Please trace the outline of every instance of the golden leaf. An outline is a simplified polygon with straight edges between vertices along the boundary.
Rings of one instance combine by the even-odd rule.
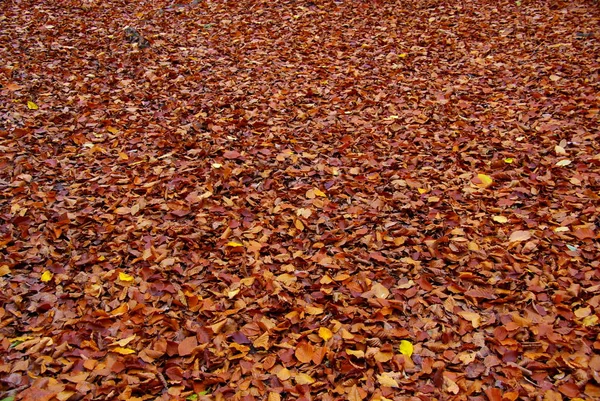
[[[414,348],[411,342],[407,340],[403,340],[400,342],[399,349],[400,353],[410,358],[412,356]]]
[[[136,338],[136,336],[134,333],[133,335],[128,337],[114,342],[110,344],[111,346],[116,345],[120,346],[121,347],[125,347],[125,346]]]
[[[243,244],[241,242],[235,241],[231,241],[227,243],[226,246],[235,247],[243,247]]]
[[[300,373],[294,377],[294,382],[295,380],[296,384],[302,385],[307,384],[311,384],[315,382],[315,381],[316,380],[309,375],[304,373]]]
[[[314,195],[321,197],[327,197],[327,195],[323,192],[320,190],[316,188],[314,188],[313,191]]]
[[[505,163],[509,164],[513,163],[514,159],[509,157],[510,158],[505,158],[504,161]]]
[[[0,276],[3,276],[11,273],[10,268],[9,266],[5,264],[0,266]]]
[[[120,272],[118,277],[120,281],[125,282],[132,282],[134,279],[134,277],[128,274],[121,272]]]
[[[37,104],[31,101],[28,101],[27,103],[27,107],[32,110],[38,110],[38,108],[39,108]]]
[[[269,336],[268,332],[264,332],[264,333],[255,340],[254,340],[253,344],[254,348],[262,348],[266,350],[270,349],[269,348]]]
[[[493,181],[493,179],[489,176],[485,174],[477,174],[477,179],[481,182],[475,185],[479,186],[477,187],[483,188],[487,188],[492,185]]]
[[[325,327],[320,327],[318,333],[319,337],[326,341],[332,337],[333,335],[332,331]]]
[[[599,320],[598,316],[594,314],[595,315],[588,316],[583,319],[582,324],[585,327],[589,327],[597,325]]]
[[[380,375],[377,375],[377,379],[380,385],[384,386],[385,387],[398,388],[399,386],[398,382],[395,379],[389,372],[384,372]]]
[[[53,277],[53,273],[47,270],[46,271],[45,270],[41,276],[40,280],[43,282],[49,282]]]
[[[118,347],[115,348],[110,350],[112,352],[119,353],[117,354],[125,355],[134,354],[136,351],[132,349],[128,348]]]
[[[291,372],[286,368],[284,367],[276,373],[277,378],[282,381],[288,380],[291,376]]]
[[[349,355],[356,356],[354,357],[360,358],[364,358],[365,354],[364,351],[360,350],[353,350],[347,349],[346,352]]]

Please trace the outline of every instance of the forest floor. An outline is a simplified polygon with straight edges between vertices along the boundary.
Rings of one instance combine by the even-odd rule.
[[[169,1],[46,1],[4,0],[0,10],[0,400],[350,400],[600,400],[600,7],[596,1],[470,1],[228,1],[202,0],[179,5]]]

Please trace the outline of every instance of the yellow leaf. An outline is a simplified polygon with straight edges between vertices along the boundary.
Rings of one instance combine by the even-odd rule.
[[[114,342],[109,345],[113,346],[111,345],[117,345],[121,347],[124,347],[136,338],[136,336],[134,333],[133,335],[128,337]]]
[[[134,279],[134,277],[128,274],[121,272],[120,272],[118,277],[120,281],[125,282],[132,282]]]
[[[300,373],[294,377],[296,384],[302,385],[307,384],[311,384],[315,382],[315,381],[316,380],[309,375],[304,373]]]
[[[400,353],[410,358],[412,356],[414,348],[411,342],[406,340],[402,340],[400,343],[399,349]]]
[[[418,188],[419,195],[420,194],[424,194],[428,192],[428,190],[423,188]]]
[[[213,163],[212,166],[213,168],[218,169],[222,167],[222,164],[218,163]]]
[[[11,273],[10,269],[8,265],[1,265],[0,268],[0,276],[3,276]]]
[[[132,349],[128,348],[118,347],[115,348],[110,350],[112,352],[119,353],[117,354],[125,355],[134,354],[136,351]]]
[[[277,372],[276,375],[279,380],[283,381],[287,380],[291,377],[291,373],[287,368],[283,368]]]
[[[232,247],[243,247],[243,244],[237,241],[231,241],[226,244],[226,245]]]
[[[489,176],[485,174],[477,174],[477,177],[481,183],[476,185],[481,188],[487,188],[492,185],[493,181],[493,179]]]
[[[492,217],[493,221],[497,222],[498,223],[504,223],[508,222],[508,219],[504,216],[496,215]]]
[[[385,372],[380,375],[377,375],[377,379],[380,385],[384,386],[385,387],[398,388],[399,386],[398,382],[395,379],[389,372]]]
[[[504,161],[505,163],[509,164],[513,163],[514,159],[512,158],[505,158]]]
[[[36,110],[38,109],[38,105],[35,103],[31,101],[28,101],[27,103],[27,107],[32,110]]]
[[[599,320],[598,316],[594,314],[586,317],[583,319],[582,323],[584,327],[588,327],[597,325]]]
[[[313,192],[316,196],[323,197],[327,197],[327,195],[323,192],[316,188],[314,190],[313,188]]]
[[[240,291],[239,287],[238,289],[232,290],[233,291],[228,291],[227,294],[228,298],[231,299],[235,297]]]
[[[113,134],[117,134],[119,132],[117,128],[110,126],[108,128],[107,126],[107,131],[108,131]]]
[[[406,53],[402,53],[397,56],[400,58],[405,58],[409,55]]]
[[[319,337],[326,341],[332,337],[333,335],[332,331],[325,327],[320,327],[318,333]]]
[[[47,270],[46,271],[45,270],[41,276],[41,281],[44,282],[49,282],[53,277],[53,273]]]
[[[364,351],[360,350],[353,350],[347,349],[346,352],[349,355],[356,356],[354,357],[360,358],[364,358],[365,354]]]

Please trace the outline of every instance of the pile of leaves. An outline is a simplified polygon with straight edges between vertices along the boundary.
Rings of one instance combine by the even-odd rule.
[[[425,400],[599,399],[600,395],[600,82],[599,7],[595,1],[489,0],[331,1],[205,0],[176,4],[171,1],[7,1],[0,2],[0,392],[4,400]]]

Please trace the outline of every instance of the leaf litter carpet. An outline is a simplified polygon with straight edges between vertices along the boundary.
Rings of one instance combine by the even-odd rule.
[[[599,7],[596,1],[197,1],[179,4],[163,1],[43,1],[7,0],[0,3],[0,390],[4,400],[491,400],[592,400],[600,398],[600,272]]]

